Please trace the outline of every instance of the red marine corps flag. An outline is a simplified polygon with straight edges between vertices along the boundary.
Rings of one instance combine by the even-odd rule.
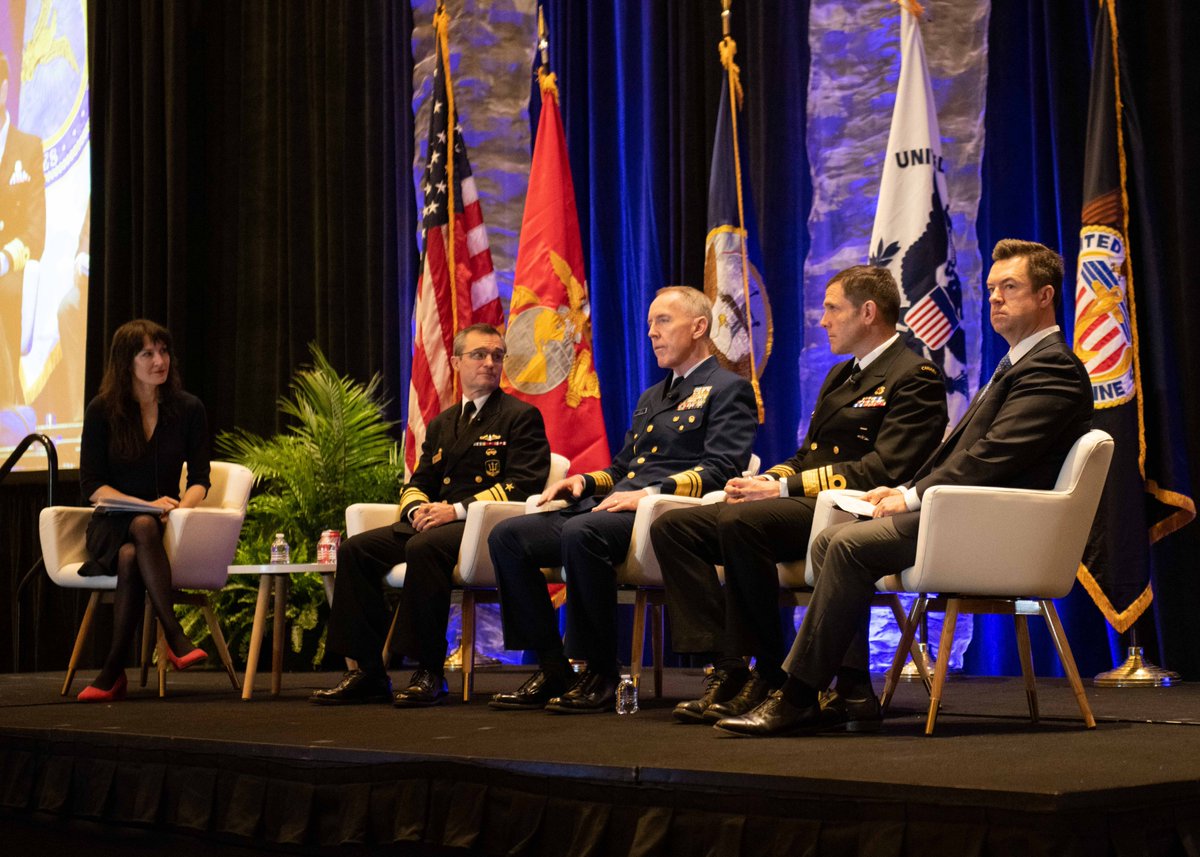
[[[519,242],[510,312],[504,380],[504,388],[541,410],[552,450],[571,459],[571,472],[580,473],[605,468],[611,459],[601,412],[599,382],[594,368],[588,294],[573,184],[558,103],[555,74],[548,72],[544,23],[539,10],[542,62],[538,72],[542,103]]]
[[[1074,351],[1089,371],[1095,406],[1094,425],[1109,432],[1115,438],[1115,453],[1078,577],[1110,625],[1119,633],[1131,628],[1153,599],[1149,569],[1149,546],[1194,518],[1194,502],[1179,489],[1183,481],[1159,460],[1148,463],[1146,405],[1142,393],[1142,370],[1138,350],[1138,330],[1129,241],[1129,212],[1125,170],[1119,57],[1114,0],[1101,0],[1095,28],[1084,174],[1082,224],[1075,296]]]
[[[436,61],[432,87],[426,170],[422,181],[424,248],[414,312],[414,346],[405,447],[406,476],[416,467],[428,423],[460,396],[459,383],[450,366],[454,333],[477,322],[503,326],[503,314],[482,214],[457,116],[450,77],[448,41],[449,16],[440,2],[434,17]]]

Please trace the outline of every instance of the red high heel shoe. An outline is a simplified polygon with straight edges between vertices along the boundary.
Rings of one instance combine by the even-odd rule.
[[[77,697],[77,701],[85,703],[101,703],[122,701],[125,697],[127,689],[127,680],[123,671],[109,690],[103,690],[90,685],[82,690]]]
[[[197,647],[182,657],[177,657],[168,645],[166,648],[168,658],[176,671],[183,671],[207,659],[208,655],[203,649]]]

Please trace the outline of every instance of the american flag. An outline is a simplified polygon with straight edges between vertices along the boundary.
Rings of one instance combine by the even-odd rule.
[[[959,324],[958,313],[952,299],[944,287],[938,285],[910,307],[904,315],[904,322],[919,339],[932,350],[942,348],[949,340]]]
[[[503,313],[482,213],[455,107],[447,60],[448,16],[440,10],[435,16],[436,56],[427,147],[428,159],[422,183],[424,251],[414,310],[414,346],[405,447],[405,461],[408,474],[415,468],[430,420],[457,400],[459,387],[450,365],[454,333],[477,322],[503,326]]]

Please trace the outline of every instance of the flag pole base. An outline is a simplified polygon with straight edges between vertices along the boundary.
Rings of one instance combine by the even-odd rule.
[[[1100,687],[1163,687],[1172,686],[1181,680],[1179,674],[1145,661],[1142,646],[1129,646],[1127,660],[1117,668],[1096,675],[1093,679],[1093,685]]]
[[[923,681],[921,673],[918,669],[915,661],[910,658],[901,671],[899,677],[900,681],[910,682]],[[917,642],[918,653],[925,667],[926,675],[932,675],[936,666],[934,659],[930,658],[928,644],[924,642]]]

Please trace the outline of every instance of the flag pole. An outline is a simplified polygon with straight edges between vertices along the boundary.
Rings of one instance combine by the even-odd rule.
[[[750,380],[754,393],[759,424],[764,423],[765,411],[758,378],[753,337],[753,326],[748,271],[747,244],[737,123],[737,112],[743,100],[743,92],[740,82],[740,70],[734,61],[737,47],[730,34],[731,0],[722,0],[722,21],[723,37],[719,47],[719,57],[726,70],[729,94],[737,205],[744,304],[746,313],[746,329],[750,367]]]
[[[438,51],[441,57],[447,100],[448,133],[449,141],[447,152],[448,219],[447,234],[448,270],[451,301],[453,331],[458,332],[458,299],[456,283],[455,240],[455,205],[454,163],[456,130],[457,123],[452,83],[450,73],[448,38],[449,16],[445,9],[445,0],[439,0],[434,17],[434,28]]]

